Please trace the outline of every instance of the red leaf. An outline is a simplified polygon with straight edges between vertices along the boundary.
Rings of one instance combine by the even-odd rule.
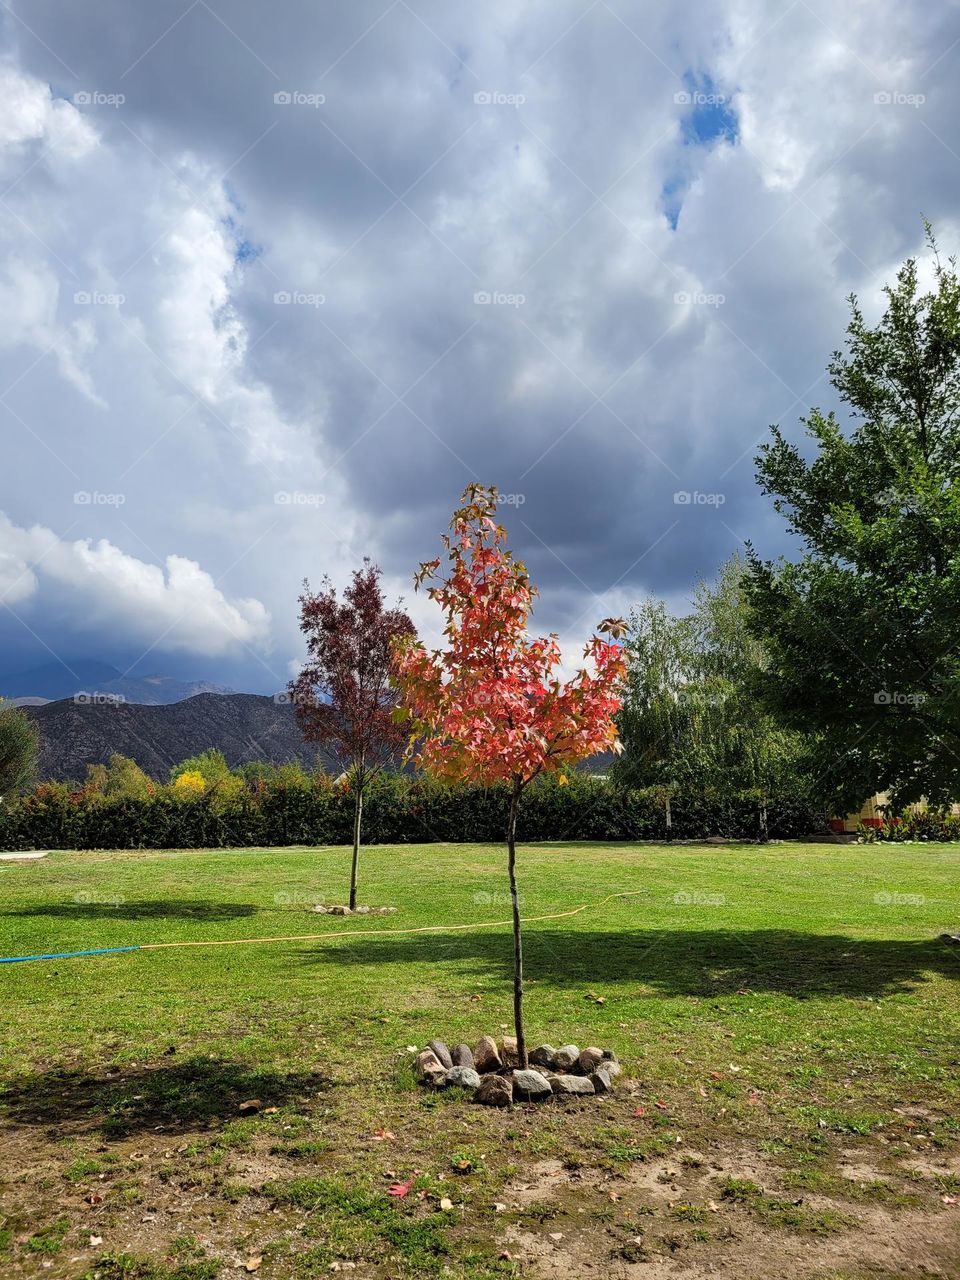
[[[397,1198],[403,1198],[407,1196],[411,1189],[415,1179],[412,1177],[405,1182],[400,1182],[392,1184],[388,1189],[388,1194]]]

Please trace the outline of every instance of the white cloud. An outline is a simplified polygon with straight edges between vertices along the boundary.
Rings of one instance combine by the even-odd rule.
[[[49,593],[78,630],[122,629],[125,635],[161,651],[188,651],[207,656],[229,655],[246,647],[264,648],[269,638],[270,615],[259,599],[229,599],[196,561],[177,555],[167,555],[164,567],[151,565],[126,553],[106,539],[66,541],[44,526],[18,527],[0,512],[0,603],[19,604],[29,601],[51,604],[42,598]]]
[[[38,79],[25,75],[10,65],[0,66],[0,148],[19,148],[29,142],[44,141],[53,153],[71,160],[81,158],[98,145],[98,133],[72,103],[53,97],[50,87]]]

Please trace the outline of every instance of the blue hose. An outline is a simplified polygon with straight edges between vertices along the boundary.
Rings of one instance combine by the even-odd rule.
[[[85,956],[137,951],[141,949],[138,945],[79,951],[75,952],[31,955],[10,957],[0,957],[0,964],[42,960],[64,959]]]

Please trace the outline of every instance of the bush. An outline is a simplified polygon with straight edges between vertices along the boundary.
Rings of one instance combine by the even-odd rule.
[[[8,849],[55,848],[205,848],[348,844],[352,837],[352,797],[349,790],[322,774],[307,774],[297,764],[224,776],[210,785],[195,771],[174,771],[177,781],[168,785],[105,787],[44,783],[0,813],[0,847]],[[504,838],[509,800],[508,788],[443,784],[423,775],[383,774],[372,783],[365,805],[365,841],[371,844],[449,842],[499,842]],[[623,789],[588,774],[572,774],[567,781],[552,777],[532,785],[522,798],[517,837],[525,841],[622,840],[639,842],[667,837],[663,791]],[[719,836],[734,839],[756,839],[760,831],[759,806],[755,794],[672,798],[672,837],[680,840]],[[770,835],[775,838],[802,838],[821,824],[823,818],[798,798],[783,797],[768,804]],[[124,761],[123,775],[132,780]]]
[[[921,841],[948,842],[960,840],[960,816],[947,810],[926,810],[922,811],[909,811],[902,815],[887,815],[881,821],[879,826],[868,826],[861,824],[859,831],[860,838],[867,843]]]

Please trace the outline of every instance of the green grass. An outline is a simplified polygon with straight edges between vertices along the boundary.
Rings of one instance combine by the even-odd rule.
[[[160,1188],[204,1187],[239,1231],[251,1192],[296,1220],[307,1244],[298,1253],[280,1238],[265,1241],[261,1277],[325,1275],[336,1258],[366,1259],[394,1274],[502,1274],[493,1206],[509,1175],[544,1157],[621,1176],[671,1151],[686,1177],[707,1176],[697,1156],[679,1164],[683,1146],[748,1140],[786,1170],[827,1162],[858,1141],[930,1152],[955,1145],[960,1084],[955,1045],[960,1003],[960,950],[938,940],[960,924],[960,850],[936,846],[633,847],[587,843],[526,846],[519,855],[524,916],[559,913],[619,892],[635,894],[567,918],[530,924],[525,933],[528,1040],[612,1046],[632,1078],[605,1103],[500,1115],[415,1088],[406,1047],[438,1035],[452,1043],[510,1030],[511,956],[508,925],[444,934],[403,934],[418,926],[507,920],[504,854],[494,846],[364,848],[360,900],[400,908],[393,917],[340,918],[314,914],[295,903],[344,901],[349,858],[345,849],[55,853],[40,863],[0,865],[0,956],[142,944],[324,934],[308,941],[160,950],[0,967],[5,1015],[0,1028],[1,1116],[14,1138],[49,1144],[52,1171],[32,1199],[9,1170],[0,1181],[0,1229],[15,1223],[13,1250],[59,1258],[85,1243],[62,1199],[98,1187],[115,1221],[134,1220]],[[844,1215],[812,1210],[758,1188],[723,1203],[789,1230],[844,1229]],[[179,1274],[176,1267],[209,1268],[209,1259],[139,1258],[135,1237],[98,1264],[104,1277]],[[385,1176],[420,1170],[428,1180],[416,1205],[384,1198]],[[236,1180],[236,1162],[259,1155],[284,1167],[252,1187]],[[668,1222],[676,1231],[703,1224],[702,1199],[685,1193]],[[439,1214],[434,1202],[453,1185],[460,1214]],[[449,1174],[454,1153],[474,1163],[468,1178]],[[370,1141],[380,1126],[396,1133],[396,1143]],[[810,1175],[795,1187],[836,1186]],[[189,1133],[184,1152],[167,1136]],[[316,1200],[296,1200],[315,1182]]]

